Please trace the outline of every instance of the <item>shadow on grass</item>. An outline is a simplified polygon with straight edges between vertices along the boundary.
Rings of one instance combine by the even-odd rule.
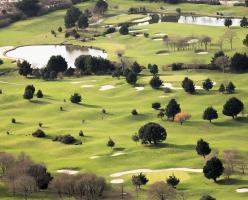
[[[100,106],[88,104],[80,103],[76,104],[79,105],[89,108],[100,108]]]
[[[223,179],[216,182],[220,185],[247,185],[248,188],[248,180],[243,180],[231,178],[229,180],[225,180]]]
[[[117,148],[113,148],[114,151],[123,151],[127,148],[119,147]]]
[[[240,127],[240,125],[244,125],[248,123],[248,118],[246,117],[238,117],[234,119],[230,119],[225,121],[220,122],[216,122],[212,123],[214,125],[222,127],[222,126],[229,127]]]
[[[47,104],[51,104],[49,102],[37,100],[32,100],[29,102],[37,104],[42,104],[40,105],[44,104],[43,105]]]
[[[182,150],[193,150],[195,149],[195,145],[189,145],[191,144],[187,145],[180,145],[176,144],[164,143],[159,143],[156,145],[146,145],[150,148],[154,148],[152,149],[161,148],[172,148]]]

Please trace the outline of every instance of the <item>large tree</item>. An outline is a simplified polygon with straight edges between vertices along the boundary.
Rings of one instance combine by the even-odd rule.
[[[202,84],[203,85],[203,89],[207,91],[208,91],[213,88],[213,84],[212,80],[208,78],[209,79],[204,80]]]
[[[82,98],[80,94],[76,93],[75,92],[72,96],[71,94],[70,100],[71,102],[76,104],[81,102],[82,100]]]
[[[232,19],[227,18],[226,20],[225,18],[224,25],[229,28],[231,25],[232,27],[232,22],[233,24]]]
[[[36,16],[41,8],[41,7],[38,0],[21,0],[16,3],[16,7],[20,10],[26,15],[29,17]]]
[[[94,12],[98,13],[99,14],[104,14],[108,9],[108,3],[106,1],[102,0],[98,0],[95,5]]]
[[[25,88],[25,90],[23,96],[24,99],[31,100],[33,98],[35,91],[35,87],[32,85],[27,85]]]
[[[150,74],[151,72],[154,76],[158,74],[158,66],[155,64],[151,65],[149,65],[148,68],[150,72]]]
[[[84,29],[88,27],[89,26],[89,22],[88,18],[85,14],[81,14],[78,20],[77,24],[79,28]]]
[[[82,13],[79,8],[72,6],[74,7],[72,7],[68,9],[64,18],[65,27],[67,28],[71,28],[75,26],[75,24],[78,20],[80,16]]]
[[[18,62],[17,65],[19,69],[19,71],[18,71],[20,75],[22,75],[26,77],[31,74],[32,74],[32,70],[30,62],[29,64],[25,59],[23,62]]]
[[[143,144],[145,144],[147,143],[156,145],[161,142],[166,140],[167,134],[166,129],[160,125],[156,123],[150,122],[140,128],[138,133],[139,137],[139,138]]]
[[[131,65],[131,69],[134,73],[139,74],[142,70],[142,66],[140,66],[136,61]]]
[[[241,21],[240,22],[240,26],[243,27],[247,27],[248,25],[248,21],[246,17],[243,17]]]
[[[223,111],[222,111],[224,115],[229,116],[230,116],[234,119],[242,110],[243,112],[244,106],[244,105],[242,101],[235,97],[230,98],[226,103],[225,103],[223,107]]]
[[[206,108],[203,114],[203,119],[206,120],[208,120],[211,124],[211,122],[213,119],[217,119],[218,117],[218,115],[217,110],[212,107],[207,107],[209,108]]]
[[[141,186],[142,185],[146,185],[146,184],[149,180],[147,178],[145,174],[141,173],[137,175],[133,175],[132,177],[132,181],[133,185],[136,187],[136,191],[139,187],[140,190]]]
[[[185,78],[182,82],[182,86],[185,91],[186,92],[190,94],[196,93],[195,92],[195,86],[193,81],[187,77],[185,77]]]
[[[177,190],[163,181],[158,181],[160,182],[156,182],[151,185],[150,186],[148,190],[148,196],[150,200],[160,200],[177,199]]]
[[[216,182],[218,177],[219,177],[223,174],[224,170],[223,164],[222,164],[221,160],[216,157],[214,157],[212,158],[206,162],[205,166],[203,168],[203,172],[206,178],[211,179],[212,179]]]
[[[209,147],[209,143],[205,141],[202,139],[201,139],[197,141],[196,150],[197,154],[203,156],[205,159],[205,156],[209,154],[211,152],[211,148]]]
[[[171,99],[165,109],[165,114],[168,118],[172,118],[173,122],[174,121],[175,115],[180,112],[181,112],[180,103],[179,105],[175,99]]]
[[[68,66],[66,61],[62,56],[58,55],[56,56],[51,56],[47,64],[47,68],[49,71],[53,71],[57,73],[59,72],[63,72],[67,70]]]
[[[159,76],[153,76],[149,83],[151,87],[155,89],[159,89],[160,87],[163,83],[163,82],[160,78]]]
[[[127,83],[132,84],[130,85],[135,85],[137,81],[138,77],[137,79],[137,74],[132,71],[131,71],[127,74],[126,79]]]

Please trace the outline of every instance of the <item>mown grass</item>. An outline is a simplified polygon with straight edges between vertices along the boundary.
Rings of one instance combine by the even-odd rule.
[[[188,95],[182,90],[176,90],[165,94],[160,90],[152,90],[148,83],[151,77],[145,70],[137,82],[146,88],[138,92],[122,78],[118,80],[108,76],[87,76],[80,78],[65,78],[59,81],[45,81],[20,77],[16,71],[16,65],[5,59],[5,64],[0,66],[0,71],[9,72],[0,78],[0,89],[4,90],[0,97],[0,150],[16,154],[24,151],[36,161],[45,163],[50,171],[54,173],[59,169],[66,168],[76,168],[82,172],[90,171],[103,176],[110,182],[110,174],[125,170],[129,170],[142,168],[157,169],[175,167],[201,168],[205,161],[195,153],[195,147],[196,141],[201,138],[207,140],[213,149],[218,149],[221,154],[224,149],[237,149],[247,157],[247,117],[240,120],[234,120],[221,114],[223,105],[228,98],[235,96],[241,99],[247,107],[248,102],[247,98],[248,92],[246,80],[246,74],[227,74],[211,71],[197,71],[191,70],[178,72],[162,71],[160,75],[163,80],[170,82],[175,86],[180,86],[185,75],[191,78],[200,86],[203,79],[210,78],[217,83],[211,92],[200,91],[195,95]],[[173,52],[167,57],[157,56],[155,52],[166,49],[161,41],[157,43],[149,38],[125,36],[116,33],[111,35],[111,38],[101,37],[91,43],[83,43],[73,40],[67,41],[67,43],[98,46],[107,50],[110,59],[117,60],[116,54],[117,50],[124,50],[125,56],[142,64],[156,63],[161,66],[173,62],[184,62],[189,63],[196,59],[207,64],[216,49],[210,50],[208,55],[197,55],[191,51],[179,52]],[[65,11],[61,10],[41,17],[19,22],[0,30],[0,45],[49,44],[60,43],[64,41],[64,34],[59,34],[55,39],[49,31],[63,25],[63,16]],[[247,176],[235,175],[236,181],[229,185],[215,184],[211,181],[204,178],[203,174],[185,173],[178,172],[181,182],[177,189],[186,192],[189,200],[199,199],[202,194],[211,194],[218,199],[233,200],[244,200],[248,194],[237,194],[234,189],[247,186]],[[226,28],[177,24],[173,23],[160,23],[137,28],[147,28],[151,37],[158,32],[183,36],[208,34],[215,42],[223,34]],[[140,126],[151,121],[158,122],[166,128],[168,135],[165,145],[155,148],[135,144],[131,139],[131,135],[138,131]],[[164,108],[171,98],[174,98],[180,103],[182,110],[190,113],[193,117],[182,126],[156,117],[157,113],[151,107],[152,102],[160,102]],[[39,121],[44,124],[43,130],[50,136],[61,134],[71,134],[79,139],[78,132],[82,129],[87,137],[82,138],[83,146],[69,146],[46,139],[33,138],[30,134],[37,129]],[[118,22],[113,15],[125,13],[130,6],[136,6],[145,5],[154,10],[162,5],[166,6],[170,5],[130,1],[110,0],[110,16],[107,20]],[[239,15],[244,14],[247,8],[237,7],[233,8],[220,6],[181,4],[174,6],[189,10],[199,10],[211,14],[221,9]],[[35,99],[31,101],[27,101],[22,98],[24,87],[28,84],[34,84],[36,90],[41,89],[46,96],[42,99]],[[236,51],[243,52],[247,50],[242,46],[241,40],[246,33],[246,29],[232,28],[237,33],[233,51],[229,50],[229,43],[225,42],[224,49],[230,56]],[[202,120],[202,112],[208,106],[214,106],[218,111],[220,117],[212,124]],[[219,94],[217,90],[220,84],[231,80],[237,87],[236,93],[232,95]],[[146,199],[146,192],[147,186],[136,196],[129,176],[126,176],[124,187],[126,191],[133,193],[135,199]],[[81,93],[83,100],[82,104],[78,105],[69,102],[70,95],[75,92]],[[165,180],[169,173],[149,174],[150,180],[149,184],[156,180]],[[5,186],[0,185],[0,198],[5,200],[18,199],[7,194]],[[106,147],[106,142],[110,136],[116,142],[116,149],[112,150]],[[31,199],[50,199],[54,198],[48,193],[40,193]],[[107,91],[98,91],[102,85],[113,85],[117,88]],[[136,109],[140,113],[137,117],[131,115],[131,109]],[[85,3],[78,6],[83,9],[89,7],[93,3]],[[119,151],[127,153],[116,157],[110,156],[114,153]],[[16,118],[17,124],[11,124],[11,118]],[[82,88],[83,85],[95,85],[91,88]],[[104,107],[108,115],[103,115],[101,111]],[[89,159],[95,155],[101,156],[97,159]],[[130,16],[126,15],[123,20],[130,20]],[[59,106],[63,106],[65,111],[61,112]],[[6,131],[10,131],[10,135],[6,135]],[[82,120],[86,121],[82,125]]]

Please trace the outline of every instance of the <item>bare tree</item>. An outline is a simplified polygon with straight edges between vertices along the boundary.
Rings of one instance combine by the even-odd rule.
[[[4,176],[6,172],[14,163],[15,162],[15,158],[10,154],[2,152],[0,152],[0,167],[1,171],[0,173],[3,177]]]
[[[233,41],[236,36],[236,32],[232,31],[234,30],[228,29],[227,29],[224,34],[223,37],[224,38],[230,42],[231,48],[232,50],[233,46]]]
[[[225,70],[225,69],[229,67],[231,62],[230,61],[228,57],[226,56],[219,56],[221,57],[217,57],[214,62],[215,65],[220,67],[222,70],[224,74]]]
[[[204,44],[205,48],[205,50],[207,50],[208,44],[211,43],[212,39],[211,41],[211,37],[207,36],[203,36],[200,38],[200,42]]]
[[[166,200],[176,198],[177,193],[176,189],[162,181],[161,181],[153,183],[150,187],[149,186],[148,193],[149,199],[154,200]]]
[[[237,156],[236,165],[239,170],[240,170],[242,174],[245,174],[245,171],[248,167],[248,163],[245,156],[244,156],[239,152],[238,151]]]
[[[25,175],[21,175],[21,176],[17,178],[16,183],[16,192],[24,196],[24,199],[27,200],[30,195],[36,190],[36,184],[34,178],[30,177],[32,176]]]

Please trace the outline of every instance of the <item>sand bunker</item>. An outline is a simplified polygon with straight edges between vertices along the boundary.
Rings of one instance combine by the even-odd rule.
[[[196,54],[201,55],[205,55],[209,53],[207,52],[199,52]]]
[[[236,192],[241,193],[247,193],[248,192],[248,188],[240,188],[236,190]]]
[[[145,35],[143,34],[137,34],[136,37],[143,37]]]
[[[151,39],[154,41],[163,41],[163,38],[153,38],[155,39]]]
[[[13,83],[5,81],[0,81],[0,83],[14,85],[24,85],[20,83]]]
[[[144,90],[144,87],[135,87],[136,91],[140,91]]]
[[[94,87],[94,85],[82,85],[81,88],[90,88]]]
[[[100,158],[100,156],[91,156],[90,159],[96,159]]]
[[[4,54],[5,52],[10,50],[14,48],[13,46],[2,46],[4,47],[0,47],[0,58],[7,58]]]
[[[155,33],[156,36],[166,36],[168,34],[162,33]]]
[[[167,88],[175,90],[179,90],[183,88],[179,87],[175,87],[170,83],[165,83],[167,82],[163,83],[162,88]]]
[[[111,174],[110,177],[119,177],[125,175],[133,174],[144,173],[155,173],[169,171],[180,171],[196,173],[202,173],[203,171],[202,169],[198,169],[186,168],[169,168],[167,169],[152,170],[150,169],[140,169],[125,171],[117,173]]]
[[[116,87],[112,85],[104,85],[100,87],[102,88],[98,89],[101,91],[105,91],[108,90],[113,89]]]
[[[195,85],[195,89],[200,90],[204,89],[200,86],[196,85]]]
[[[70,175],[74,175],[80,172],[76,170],[62,169],[61,170],[57,170],[58,173],[66,174]]]
[[[158,56],[167,56],[171,54],[168,53],[157,53]]]
[[[160,98],[168,98],[169,96],[162,95],[160,96],[158,97]]]
[[[112,184],[120,184],[124,182],[124,180],[122,179],[114,179],[109,182]]]
[[[118,152],[111,155],[113,157],[119,156],[127,154],[122,152]]]
[[[152,17],[148,16],[147,17],[135,20],[132,21],[135,23],[139,23],[146,22],[152,19],[150,18]]]
[[[199,39],[191,39],[186,42],[189,44],[193,44],[199,42]]]

